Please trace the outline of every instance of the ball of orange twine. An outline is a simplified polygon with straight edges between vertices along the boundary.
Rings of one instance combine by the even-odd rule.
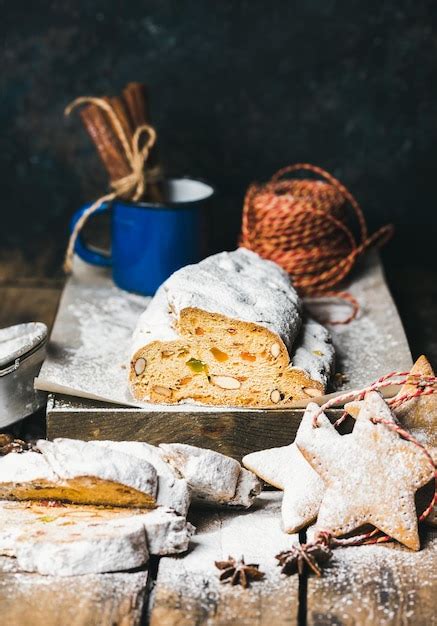
[[[332,289],[347,277],[362,254],[372,246],[380,247],[388,241],[393,233],[393,225],[386,225],[370,236],[361,207],[348,189],[329,173],[321,168],[313,165],[301,163],[282,168],[265,184],[252,184],[246,194],[243,210],[240,245],[257,252],[261,256],[276,262],[288,272],[295,286],[303,297],[335,297],[347,302],[351,307],[351,313],[346,319],[330,321],[334,324],[347,323],[355,318],[359,310],[359,304],[349,292]],[[306,170],[319,176],[324,180],[289,178],[284,180],[284,176],[300,170]]]

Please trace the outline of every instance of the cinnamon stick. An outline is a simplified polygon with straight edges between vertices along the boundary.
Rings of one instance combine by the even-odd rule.
[[[137,82],[131,82],[124,88],[122,96],[126,104],[132,123],[133,129],[141,125],[150,123],[150,117],[148,93],[145,85]]]
[[[131,166],[126,155],[126,146],[122,145],[123,138],[120,134],[121,127],[128,143],[131,144],[136,128],[150,123],[148,100],[146,87],[142,84],[133,82],[126,86],[121,96],[110,97],[106,96],[100,99],[111,106],[113,112],[117,118],[119,124],[115,123],[114,117],[97,104],[92,103],[81,109],[80,114],[84,125],[89,135],[96,147],[101,160],[107,172],[111,182],[117,181],[131,174]],[[157,183],[149,183],[147,187],[147,196],[154,201],[162,201],[162,195]],[[157,155],[156,150],[152,150],[147,163],[148,168],[157,164]]]
[[[132,82],[127,84],[123,91],[122,97],[129,115],[133,128],[145,124],[151,124],[150,117],[150,111],[148,93],[146,86],[142,83],[136,82]],[[163,195],[158,183],[151,182],[147,188],[147,194],[152,201],[159,202],[163,202]],[[158,164],[158,152],[157,154],[156,143],[151,149],[147,163],[148,167],[156,167]]]
[[[134,130],[132,126],[122,98],[116,96],[114,97],[108,98],[109,103],[112,107],[115,113],[118,118],[123,129],[129,142],[130,142],[133,136],[133,130]]]
[[[109,128],[103,112],[96,106],[91,104],[81,110],[80,114],[86,129],[96,147],[101,160],[112,182],[127,174],[123,161],[120,157],[120,152],[114,143],[112,134]]]

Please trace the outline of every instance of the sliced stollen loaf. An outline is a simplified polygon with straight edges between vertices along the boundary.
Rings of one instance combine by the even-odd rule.
[[[212,505],[222,505],[245,508],[249,508],[262,490],[262,483],[252,472],[245,469],[234,459],[214,451],[185,444],[171,443],[173,444],[160,444],[163,454],[163,458],[173,467],[176,472],[186,480],[191,490],[194,499]]]
[[[114,450],[119,450],[150,462],[156,469],[159,480],[157,498],[157,504],[173,508],[178,513],[186,515],[192,497],[196,501],[213,505],[235,506],[249,508],[261,490],[261,483],[252,472],[246,470],[234,459],[211,450],[179,443],[162,444],[158,447],[144,442],[128,442],[96,441],[95,444]]]
[[[12,453],[0,458],[0,500],[39,500],[43,499],[102,505],[150,508],[156,506],[156,497],[158,486],[158,479],[155,467],[148,461],[134,457],[118,450],[112,450],[110,454],[103,448],[95,443],[66,439],[57,439],[52,442],[39,439],[36,445],[36,451],[27,451],[19,454]]]
[[[48,500],[109,506],[144,508],[164,507],[183,517],[187,514],[192,497],[214,504],[249,507],[261,490],[261,483],[252,472],[246,470],[234,459],[210,450],[182,444],[163,444],[159,447],[144,442],[84,441],[59,438],[52,441],[39,440],[35,446],[36,451],[28,451],[18,454],[12,453],[0,458],[0,500]]]
[[[162,285],[139,320],[134,335],[129,377],[131,392],[136,399],[170,404],[190,399],[205,404],[262,407],[286,405],[295,400],[315,397],[323,394],[333,368],[334,352],[328,331],[314,320],[302,318],[301,301],[286,272],[277,265],[244,248],[216,254],[196,264],[179,269]]]
[[[169,510],[161,507],[153,510],[97,507],[89,505],[59,504],[35,502],[5,502],[0,502],[0,554],[16,558],[21,570],[49,575],[66,576],[115,571],[123,571],[146,564],[150,554],[165,555],[180,553],[188,550],[189,540],[195,529],[184,518]]]

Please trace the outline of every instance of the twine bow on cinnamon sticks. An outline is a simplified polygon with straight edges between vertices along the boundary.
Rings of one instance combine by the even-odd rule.
[[[129,104],[130,116],[128,116],[120,98],[79,97],[67,106],[64,114],[68,115],[76,108],[83,105],[89,105],[83,110],[82,118],[96,146],[110,177],[111,192],[100,197],[85,211],[77,222],[70,236],[64,263],[64,270],[69,274],[72,270],[75,243],[80,232],[87,220],[100,206],[117,198],[122,198],[137,201],[143,197],[147,186],[157,181],[160,176],[160,168],[156,165],[145,169],[145,164],[150,162],[151,152],[155,145],[157,137],[155,129],[146,122],[146,106],[141,84],[132,83],[127,86],[123,95]]]

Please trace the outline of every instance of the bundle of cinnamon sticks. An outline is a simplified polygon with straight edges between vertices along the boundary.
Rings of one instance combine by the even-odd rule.
[[[101,160],[106,170],[111,184],[131,174],[131,168],[111,118],[104,110],[95,104],[91,103],[81,109],[80,113],[84,126],[96,147]],[[106,96],[101,99],[111,106],[119,121],[129,143],[131,143],[136,129],[145,124],[150,124],[150,111],[148,93],[144,84],[136,82],[130,82],[123,90],[120,96]],[[151,182],[146,188],[146,197],[139,199],[144,200],[161,201],[161,193],[157,182]],[[147,161],[147,169],[158,168],[156,146],[153,146]]]

